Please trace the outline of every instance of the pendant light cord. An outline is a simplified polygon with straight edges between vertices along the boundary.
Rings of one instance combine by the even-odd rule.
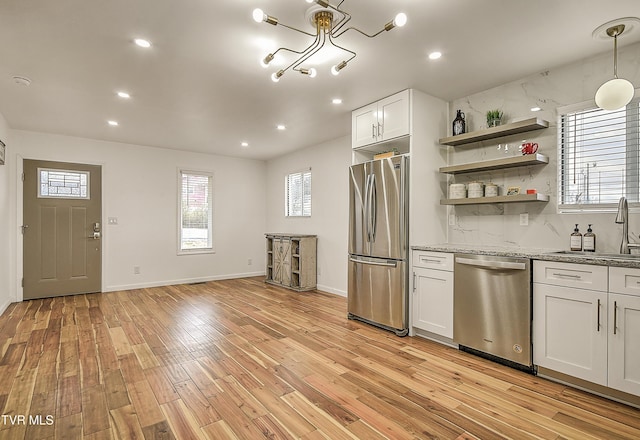
[[[617,42],[618,32],[616,32],[614,36],[614,78],[616,79],[618,78],[617,71]]]

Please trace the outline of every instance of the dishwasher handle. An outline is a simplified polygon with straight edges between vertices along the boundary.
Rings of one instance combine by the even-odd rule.
[[[497,261],[485,260],[479,260],[467,258],[460,257],[456,257],[455,261],[458,263],[472,266],[476,266],[485,268],[490,269],[503,269],[522,270],[526,270],[526,263],[520,262]]]

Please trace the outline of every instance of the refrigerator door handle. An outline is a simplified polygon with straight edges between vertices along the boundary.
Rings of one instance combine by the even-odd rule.
[[[369,204],[370,201],[369,196],[369,192],[371,176],[372,175],[368,174],[366,179],[364,191],[364,217],[365,231],[367,238],[367,242],[370,242],[369,214],[370,209]]]
[[[377,191],[376,178],[375,174],[372,174],[371,185],[371,200],[370,204],[371,218],[372,242],[375,242],[376,237],[377,223]]]
[[[390,263],[389,261],[381,262],[365,260],[361,260],[356,258],[351,257],[348,259],[352,262],[362,264],[379,266],[390,267],[397,267],[397,262],[391,261]]]

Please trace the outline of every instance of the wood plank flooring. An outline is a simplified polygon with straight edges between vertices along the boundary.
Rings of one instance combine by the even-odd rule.
[[[640,410],[526,374],[420,338],[401,337],[346,318],[346,299],[317,291],[298,293],[264,283],[261,278],[243,279],[47,299],[12,304],[0,319],[0,439],[262,439],[636,439],[640,438]]]

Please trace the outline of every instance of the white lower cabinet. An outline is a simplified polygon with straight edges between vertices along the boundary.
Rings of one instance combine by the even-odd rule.
[[[607,330],[606,323],[607,293],[566,287],[534,283],[533,293],[533,332],[534,364],[602,385],[607,385]]]
[[[608,386],[618,390],[640,396],[640,269],[630,269],[610,267],[609,319],[609,338],[608,355],[609,361]]]
[[[640,396],[640,288],[640,269],[535,261],[534,266],[533,311],[533,332],[534,364],[565,374],[627,393]]]
[[[413,327],[452,339],[453,335],[453,254],[433,252],[413,251],[413,296],[412,309]]]

